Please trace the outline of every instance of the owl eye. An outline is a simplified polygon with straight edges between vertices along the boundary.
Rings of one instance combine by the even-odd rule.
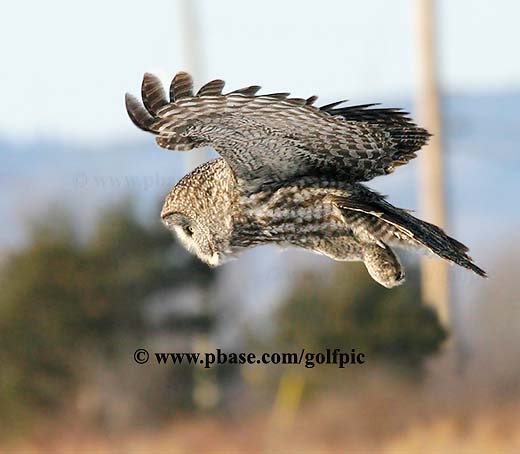
[[[187,225],[184,229],[187,235],[192,236],[194,234],[194,230],[193,226],[189,225]]]

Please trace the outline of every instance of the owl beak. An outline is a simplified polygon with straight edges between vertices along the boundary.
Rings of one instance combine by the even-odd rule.
[[[219,265],[220,259],[219,254],[216,252],[214,252],[212,256],[209,258],[207,263],[212,267],[215,267]]]

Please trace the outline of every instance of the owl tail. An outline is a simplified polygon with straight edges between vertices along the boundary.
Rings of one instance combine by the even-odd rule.
[[[413,244],[427,249],[438,256],[472,271],[482,277],[486,277],[486,272],[474,264],[471,257],[467,254],[469,250],[465,245],[447,235],[442,229],[430,223],[416,218],[406,211],[393,206],[382,197],[374,193],[370,193],[370,197],[366,199],[358,196],[346,197],[328,196],[327,201],[331,203],[344,213],[347,222],[356,221],[356,216],[352,216],[355,212],[364,214],[363,225],[371,234],[385,242],[402,246]],[[364,217],[370,215],[371,219]]]

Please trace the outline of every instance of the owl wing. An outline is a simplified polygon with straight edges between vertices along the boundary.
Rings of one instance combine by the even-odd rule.
[[[333,175],[348,181],[367,181],[378,175],[388,174],[396,167],[407,163],[428,140],[429,133],[416,125],[399,109],[371,108],[374,104],[348,107],[338,107],[343,101],[318,108],[314,106],[316,96],[306,99],[289,98],[287,93],[256,95],[260,87],[251,86],[223,95],[224,82],[220,80],[210,81],[194,95],[192,79],[187,73],[179,72],[171,82],[169,101],[158,78],[148,73],[144,76],[142,86],[142,104],[130,95],[126,94],[126,105],[129,116],[139,128],[157,135],[157,143],[163,148],[182,151],[210,145],[228,162],[238,179],[252,187],[305,175]]]
[[[346,197],[326,195],[325,201],[331,203],[338,208],[354,231],[364,230],[385,243],[398,246],[412,246],[425,248],[436,255],[470,270],[481,276],[486,277],[485,271],[476,266],[468,254],[468,248],[463,244],[448,235],[440,228],[428,222],[418,219],[405,210],[397,208],[386,201],[384,197],[372,191],[366,189],[356,196]]]

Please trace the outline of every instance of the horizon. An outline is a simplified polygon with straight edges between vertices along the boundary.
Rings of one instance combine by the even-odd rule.
[[[7,146],[11,148],[18,148],[31,147],[35,145],[43,146],[64,147],[72,147],[75,151],[86,148],[91,152],[102,152],[114,146],[119,147],[124,144],[133,147],[140,145],[148,145],[153,142],[151,134],[138,130],[128,118],[128,131],[124,134],[115,134],[108,137],[78,137],[72,136],[66,137],[58,134],[46,133],[39,135],[13,136],[0,130],[0,146]],[[445,115],[454,105],[446,105],[457,100],[463,102],[473,98],[487,99],[492,101],[503,100],[511,102],[511,108],[517,110],[513,105],[515,96],[520,98],[520,87],[509,90],[485,91],[459,92],[441,92],[441,107]],[[349,99],[345,101],[345,105],[351,105],[362,104],[366,102],[374,102],[384,107],[401,108],[408,112],[413,121],[420,125],[420,121],[415,113],[415,106],[412,97],[402,98],[392,96],[384,98],[374,99],[369,98]],[[323,105],[341,98],[341,96],[326,98],[320,96],[317,105]],[[123,100],[121,104],[121,110],[127,118]],[[443,122],[446,123],[446,117]]]

